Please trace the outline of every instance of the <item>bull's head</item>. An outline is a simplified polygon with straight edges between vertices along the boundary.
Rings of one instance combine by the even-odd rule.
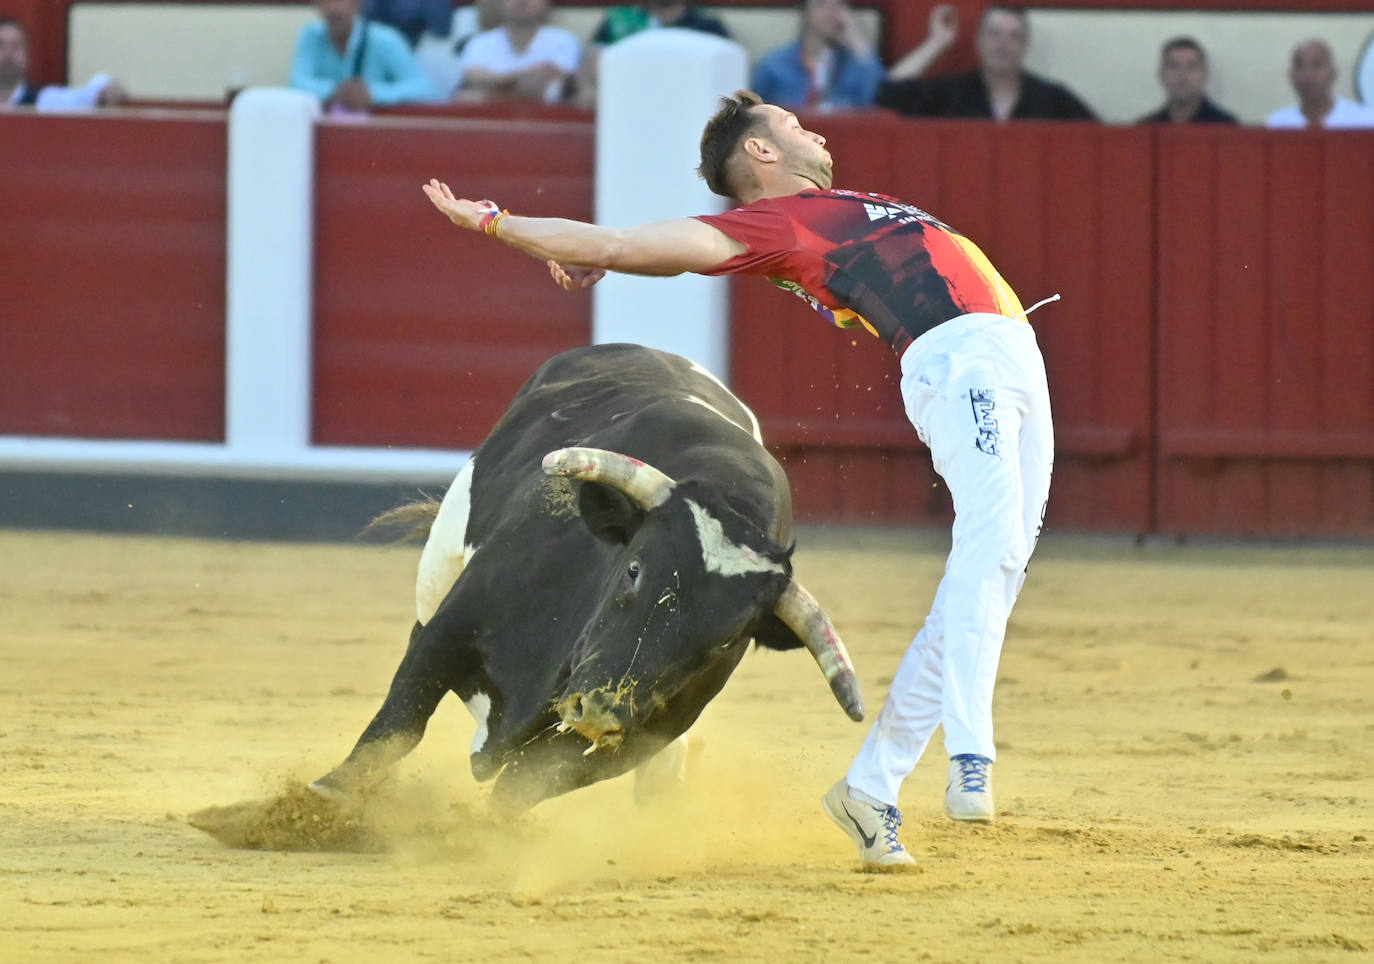
[[[574,729],[592,742],[587,751],[619,745],[629,729],[663,714],[687,714],[686,726],[723,685],[743,655],[750,637],[771,648],[806,647],[817,661],[839,703],[853,720],[864,718],[856,676],[837,631],[809,593],[792,578],[790,554],[706,485],[686,480],[680,484],[653,467],[624,455],[596,449],[570,448],[552,452],[542,462],[545,473],[582,479],[579,506],[583,520],[598,537],[622,546],[620,560],[604,586],[593,615],[574,645],[568,682],[556,703],[563,730]]]

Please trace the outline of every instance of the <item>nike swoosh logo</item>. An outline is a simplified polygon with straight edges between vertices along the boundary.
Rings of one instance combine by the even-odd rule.
[[[861,826],[848,810],[842,803],[842,808],[855,827],[863,841],[865,849],[872,847],[876,839],[876,834],[872,835],[865,834]]]

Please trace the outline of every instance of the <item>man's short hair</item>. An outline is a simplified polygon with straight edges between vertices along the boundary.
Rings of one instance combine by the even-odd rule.
[[[738,198],[735,166],[739,145],[745,137],[766,124],[766,119],[756,114],[752,109],[764,103],[760,95],[748,90],[738,90],[732,96],[722,98],[721,106],[706,124],[701,137],[699,174],[713,193],[729,198]]]
[[[0,15],[0,28],[10,26],[14,27],[27,36],[27,31],[21,22],[13,17]]]
[[[1161,64],[1165,61],[1170,53],[1176,50],[1183,49],[1195,51],[1206,65],[1207,60],[1206,50],[1193,38],[1189,36],[1178,36],[1165,42],[1161,49]]]
[[[1006,4],[994,3],[985,7],[979,19],[980,30],[989,15],[995,12],[1007,13],[1018,18],[1028,28],[1027,12],[1025,6],[1017,4]]]

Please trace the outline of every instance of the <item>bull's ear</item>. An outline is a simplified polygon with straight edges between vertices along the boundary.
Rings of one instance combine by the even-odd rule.
[[[775,650],[787,650],[800,648],[804,645],[801,639],[773,613],[769,612],[760,621],[755,631],[754,638],[757,646]]]
[[[644,510],[617,489],[610,486],[592,482],[582,482],[578,497],[579,512],[585,524],[596,537],[613,544],[626,545],[642,523],[645,515]]]

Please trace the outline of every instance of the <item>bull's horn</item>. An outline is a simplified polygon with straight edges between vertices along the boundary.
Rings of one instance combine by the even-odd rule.
[[[553,451],[545,456],[541,467],[547,475],[567,476],[608,485],[616,488],[645,510],[651,510],[663,504],[668,498],[675,484],[673,479],[652,466],[626,455],[596,448],[572,447]]]
[[[857,678],[848,654],[833,624],[810,593],[793,579],[784,591],[774,609],[775,615],[798,636],[815,659],[826,678],[835,697],[850,718],[856,722],[864,719],[864,708]]]

